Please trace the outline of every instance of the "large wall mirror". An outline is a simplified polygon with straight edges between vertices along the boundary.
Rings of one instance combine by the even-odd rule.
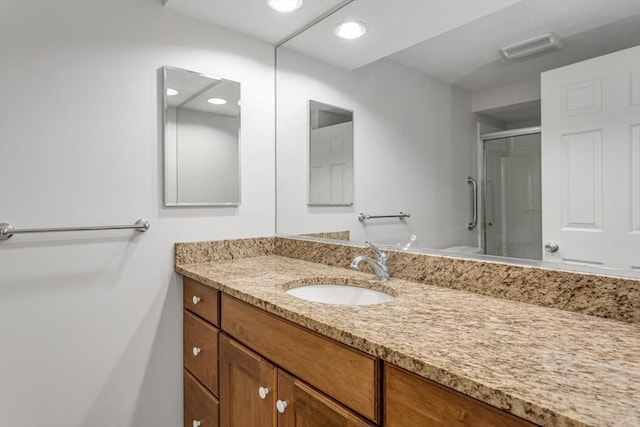
[[[240,170],[239,147],[240,123],[240,83],[196,72],[173,67],[163,67],[164,79],[163,97],[164,103],[164,200],[165,206],[201,206],[238,205],[240,201]]]
[[[426,2],[354,0],[277,48],[276,94],[277,110],[277,234],[343,236],[355,242],[371,241],[400,249],[413,242],[412,250],[438,251],[480,258],[492,257],[578,270],[620,272],[635,276],[640,270],[640,8],[636,0],[551,1],[543,0]],[[346,106],[358,117],[353,123],[353,204],[315,206],[308,202],[306,183],[313,165],[307,164],[308,100],[321,100],[323,104]],[[337,25],[350,19],[362,22],[367,30],[361,38],[345,40],[336,36]]]

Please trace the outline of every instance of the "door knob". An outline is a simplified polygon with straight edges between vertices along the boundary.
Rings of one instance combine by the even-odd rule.
[[[554,253],[558,251],[559,247],[559,246],[557,243],[553,242],[547,242],[544,246],[544,250],[547,252]]]
[[[283,413],[284,413],[288,405],[286,401],[281,400],[277,400],[276,405],[277,411],[282,414]]]

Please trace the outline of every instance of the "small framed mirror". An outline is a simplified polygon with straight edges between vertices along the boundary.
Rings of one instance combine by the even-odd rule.
[[[240,160],[239,151],[240,129],[240,83],[189,70],[165,66],[163,68],[164,132],[164,205],[168,207],[185,206],[220,206],[240,204]]]
[[[353,205],[354,197],[354,152],[353,111],[316,101],[309,100],[309,173],[308,206],[348,206]]]

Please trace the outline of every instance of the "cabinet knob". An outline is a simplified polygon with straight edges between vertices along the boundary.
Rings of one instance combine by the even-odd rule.
[[[277,411],[282,414],[283,413],[284,413],[288,405],[286,401],[281,400],[277,400],[276,405]]]
[[[258,391],[259,397],[264,400],[266,398],[270,391],[268,388],[260,386]]]
[[[197,347],[193,347],[192,352],[194,356],[198,356],[198,355],[201,351],[201,349]]]
[[[193,304],[196,305],[201,301],[201,298],[197,296],[193,296],[192,299]]]
[[[200,427],[201,423],[201,421],[197,420],[193,420],[192,425],[192,427]]]

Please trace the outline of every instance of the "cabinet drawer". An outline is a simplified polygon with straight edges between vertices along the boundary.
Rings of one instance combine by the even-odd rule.
[[[183,304],[185,308],[198,315],[213,324],[219,327],[220,323],[219,316],[219,291],[216,290],[187,277],[183,277]]]
[[[184,427],[192,427],[195,421],[199,421],[201,426],[214,427],[219,426],[219,401],[204,387],[185,369],[183,374],[184,392]]]
[[[187,369],[214,394],[218,396],[218,340],[219,330],[209,324],[188,311],[184,309],[184,334],[183,351],[184,367]]]
[[[222,294],[222,329],[238,340],[302,380],[330,396],[353,410],[374,421],[379,421],[379,364],[377,359],[298,326],[238,300]]]
[[[385,426],[390,427],[416,426],[435,427],[468,427],[475,426],[498,427],[533,427],[534,424],[487,404],[392,365],[385,363],[384,368],[384,384]]]

